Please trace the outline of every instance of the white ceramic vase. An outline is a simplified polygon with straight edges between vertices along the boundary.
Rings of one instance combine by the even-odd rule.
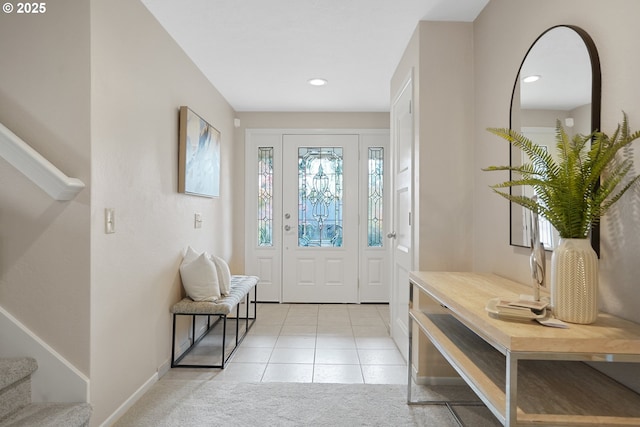
[[[593,323],[598,315],[597,297],[598,291],[598,259],[589,239],[561,238],[558,246],[553,252],[551,270],[551,304],[554,315],[559,319],[571,323],[586,324]]]

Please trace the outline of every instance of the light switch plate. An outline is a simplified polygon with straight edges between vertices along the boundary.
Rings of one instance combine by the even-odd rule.
[[[202,227],[202,217],[200,213],[195,213],[194,216],[194,228],[198,229]]]
[[[110,234],[115,233],[115,209],[111,208],[105,208],[105,232],[106,234]]]

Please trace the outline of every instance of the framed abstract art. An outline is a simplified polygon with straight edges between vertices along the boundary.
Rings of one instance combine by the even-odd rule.
[[[220,193],[220,147],[221,141],[220,132],[201,117],[185,106],[181,106],[179,116],[179,174],[178,191],[182,193],[206,197],[218,197]]]

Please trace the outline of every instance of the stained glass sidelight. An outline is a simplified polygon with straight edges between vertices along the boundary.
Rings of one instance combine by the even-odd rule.
[[[343,235],[342,231],[343,223],[343,150],[339,147],[301,147],[298,151],[298,207],[299,211],[298,220],[298,246],[303,247],[341,247],[343,243]]]
[[[274,147],[258,147],[258,207],[257,211],[258,239],[258,246],[263,247],[268,247],[273,246],[273,177],[274,173],[273,168],[273,163]]]
[[[384,151],[384,147],[369,147],[368,152],[368,204],[367,221],[368,247],[383,247],[383,227],[384,207],[383,203]]]

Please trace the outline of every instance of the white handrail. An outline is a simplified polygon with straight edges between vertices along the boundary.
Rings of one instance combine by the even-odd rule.
[[[2,124],[0,122],[0,155],[12,165],[42,189],[54,199],[64,201],[73,199],[85,186],[83,182],[76,178],[70,178],[62,172],[40,154]]]

